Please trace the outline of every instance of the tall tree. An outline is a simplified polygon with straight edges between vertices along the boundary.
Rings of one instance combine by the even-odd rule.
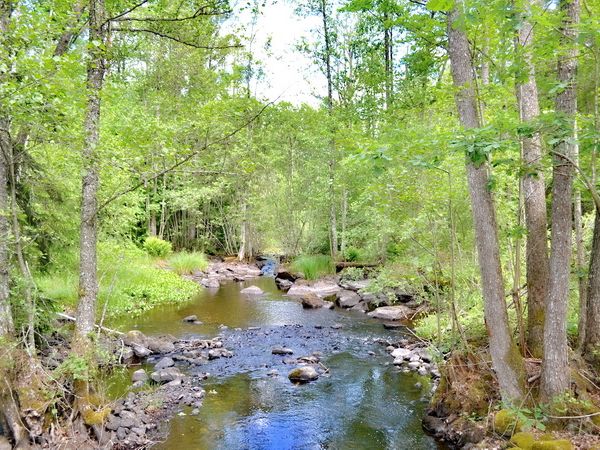
[[[522,184],[527,231],[526,248],[527,287],[528,303],[528,323],[527,346],[533,356],[541,357],[543,350],[543,335],[545,302],[549,273],[549,267],[547,241],[547,218],[544,175],[541,169],[542,143],[540,132],[536,130],[521,137],[521,141],[524,170]],[[530,19],[532,6],[536,4],[536,0],[524,0],[520,12],[523,16],[516,41],[517,55],[523,63],[522,73],[518,77],[516,89],[521,123],[529,125],[538,118],[540,113],[535,69],[532,51],[534,35],[534,29]]]
[[[94,330],[98,287],[97,276],[97,197],[99,186],[99,173],[97,149],[99,142],[101,103],[101,92],[106,69],[105,47],[108,33],[104,0],[90,0],[88,7],[89,11],[88,28],[89,35],[87,73],[87,107],[85,119],[85,138],[82,156],[84,171],[82,182],[81,207],[80,240],[79,300],[76,319],[76,340],[83,344],[88,340],[88,334]]]
[[[525,378],[523,361],[510,331],[506,306],[495,210],[492,194],[489,189],[490,181],[487,161],[469,155],[466,162],[468,183],[475,231],[484,305],[484,312],[493,367],[497,377],[502,398],[507,403],[517,402],[523,398]],[[461,0],[457,0],[447,17],[448,50],[455,91],[455,100],[461,124],[465,130],[476,129],[481,126],[475,87],[474,70],[470,45],[463,24],[458,24],[464,5]]]
[[[562,87],[555,100],[555,109],[564,125],[560,131],[560,140],[553,150],[552,226],[551,241],[550,276],[546,304],[544,332],[544,351],[541,380],[541,396],[544,401],[549,401],[569,390],[570,382],[570,373],[568,365],[567,318],[570,266],[572,247],[572,225],[573,165],[575,130],[575,115],[577,111],[576,84],[577,58],[578,53],[575,41],[577,37],[577,25],[579,21],[579,0],[561,0],[560,9],[562,14],[561,41],[563,48],[558,61],[558,81]]]

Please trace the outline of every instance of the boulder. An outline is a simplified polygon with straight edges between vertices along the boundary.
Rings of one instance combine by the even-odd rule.
[[[156,371],[170,367],[174,366],[175,363],[173,359],[169,357],[164,357],[153,367]]]
[[[219,288],[220,284],[219,280],[215,277],[210,277],[212,278],[203,278],[200,280],[200,284],[206,288],[213,289]]]
[[[137,330],[132,330],[127,332],[123,339],[124,344],[128,346],[133,347],[136,345],[147,347],[147,338],[141,331]]]
[[[391,352],[391,356],[395,358],[410,358],[413,352],[411,350],[404,348],[396,348]]]
[[[307,285],[301,285],[295,284],[288,290],[287,294],[288,296],[292,296],[301,297],[311,294],[315,294],[314,290],[309,286]]]
[[[160,354],[170,353],[174,351],[175,347],[172,340],[164,337],[147,337],[147,346],[152,352]]]
[[[304,366],[296,368],[289,372],[288,377],[289,380],[295,383],[306,383],[318,379],[319,375],[317,371],[313,367],[309,366]]]
[[[208,351],[208,359],[211,360],[217,359],[222,357],[229,358],[233,357],[233,352],[230,351],[224,348],[215,348]]]
[[[403,328],[406,326],[402,324],[397,322],[384,322],[383,325],[384,328],[389,330],[393,330]]]
[[[240,293],[246,295],[260,295],[265,294],[263,290],[256,286],[251,286],[241,290]]]
[[[314,293],[321,298],[325,300],[334,301],[336,298],[338,293],[342,290],[335,282],[323,281],[319,281],[312,286]]]
[[[122,361],[125,363],[128,363],[132,361],[135,355],[133,349],[130,347],[124,347],[121,354]]]
[[[301,301],[303,308],[308,309],[313,309],[320,308],[324,306],[324,302],[321,298],[314,294],[308,294],[310,295],[303,296],[301,300]]]
[[[277,271],[276,275],[276,279],[286,280],[292,282],[292,283],[296,281],[299,277],[286,270],[280,267]]]
[[[351,308],[357,305],[361,301],[361,297],[355,292],[350,290],[342,290],[337,292],[336,299],[336,304],[343,308]]]
[[[356,292],[369,286],[371,280],[368,280],[364,279],[366,280],[346,281],[342,281],[340,284],[341,287],[346,290],[350,290]]]
[[[394,306],[389,306],[379,307],[367,314],[371,317],[384,320],[391,321],[405,320],[410,318],[413,314],[413,310],[407,306],[401,305]]]
[[[164,383],[174,381],[174,380],[183,378],[183,374],[175,367],[170,367],[156,371],[151,374],[151,379],[158,383]]]
[[[275,278],[275,282],[278,289],[283,291],[286,292],[293,286],[293,282],[286,279],[279,278]]]
[[[144,358],[152,354],[151,350],[141,345],[133,344],[132,348],[135,355],[139,358]]]
[[[131,379],[133,383],[138,382],[140,382],[138,381],[144,382],[148,380],[148,376],[145,370],[144,369],[140,369],[133,372]]]
[[[182,319],[182,322],[187,322],[192,323],[198,320],[197,316],[195,315],[189,315]]]

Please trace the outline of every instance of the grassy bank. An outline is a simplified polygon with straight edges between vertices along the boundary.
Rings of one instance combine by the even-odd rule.
[[[125,314],[138,315],[158,305],[181,303],[187,301],[199,291],[199,285],[195,282],[183,279],[179,274],[190,273],[198,269],[203,269],[208,265],[204,255],[195,253],[173,254],[165,261],[150,256],[145,252],[131,244],[101,243],[99,247],[99,282],[98,311],[100,315],[106,306],[106,317],[114,317]],[[42,295],[55,301],[60,308],[74,309],[77,301],[78,272],[76,251],[67,251],[57,256],[52,266],[48,271],[37,276],[38,286]],[[172,267],[173,271],[165,270],[164,266]]]

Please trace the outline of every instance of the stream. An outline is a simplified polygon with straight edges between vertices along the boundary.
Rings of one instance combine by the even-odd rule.
[[[123,330],[137,329],[148,335],[169,334],[179,338],[222,336],[224,347],[234,352],[234,357],[215,359],[191,370],[209,372],[210,376],[201,386],[208,392],[197,416],[186,410],[168,421],[168,438],[152,448],[160,450],[215,449],[407,449],[421,450],[446,448],[424,433],[420,423],[427,406],[430,378],[401,372],[391,364],[392,359],[378,339],[396,341],[402,337],[402,331],[384,329],[380,323],[358,312],[322,309],[306,310],[297,302],[282,295],[271,278],[258,278],[239,283],[226,283],[217,290],[204,289],[190,302],[180,307],[159,307],[138,318],[126,318],[110,325]],[[296,366],[288,358],[270,353],[275,346],[283,346],[294,350],[293,358],[320,352],[322,364],[329,370],[316,381],[302,385],[294,385],[287,378],[288,372]],[[256,285],[265,291],[264,296],[250,297],[240,294],[241,288]],[[182,318],[196,314],[202,325],[182,322]]]

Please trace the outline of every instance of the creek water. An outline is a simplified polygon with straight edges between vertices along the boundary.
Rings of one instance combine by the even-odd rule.
[[[168,422],[168,438],[152,448],[161,450],[244,449],[278,450],[293,449],[403,449],[421,450],[445,448],[423,432],[420,422],[426,408],[430,381],[413,373],[402,373],[390,364],[391,359],[378,339],[399,340],[402,332],[385,330],[379,322],[368,318],[363,314],[337,310],[304,310],[298,302],[283,296],[270,278],[258,278],[241,283],[227,283],[217,290],[204,290],[190,302],[177,308],[171,307],[157,308],[139,318],[128,318],[112,324],[122,329],[137,329],[149,335],[170,334],[180,338],[222,336],[225,347],[234,352],[233,358],[220,358],[187,371],[209,372],[211,376],[201,386],[208,392],[198,415],[191,415],[188,409]],[[292,357],[305,356],[317,351],[322,354],[321,361],[329,371],[314,382],[303,385],[293,385],[287,378],[287,373],[296,366],[271,353],[273,346],[285,346],[295,351]],[[265,296],[251,297],[240,294],[240,289],[254,284],[265,291]],[[202,325],[183,323],[181,318],[196,314]]]

